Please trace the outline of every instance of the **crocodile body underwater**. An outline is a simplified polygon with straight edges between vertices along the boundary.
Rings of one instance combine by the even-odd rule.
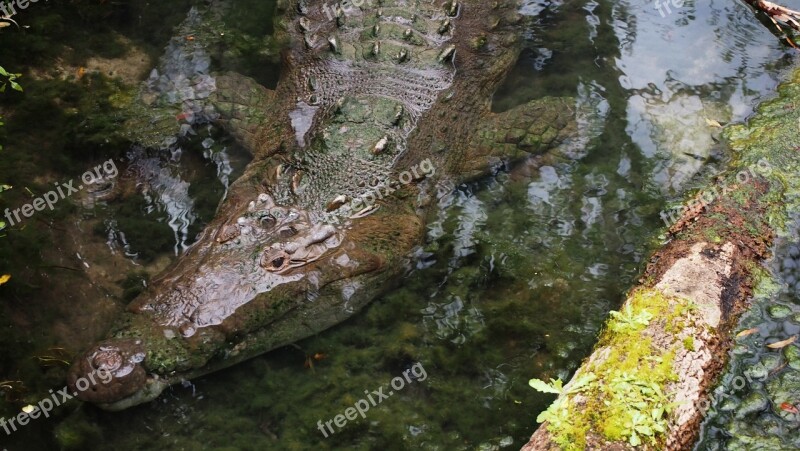
[[[78,357],[67,375],[69,386],[98,370],[112,373],[111,381],[79,393],[80,398],[108,410],[120,410],[155,399],[168,385],[212,372],[320,332],[347,319],[398,281],[410,266],[413,251],[424,243],[425,221],[443,187],[484,176],[501,164],[544,152],[571,139],[578,129],[574,99],[545,97],[500,114],[491,112],[491,97],[519,56],[523,24],[516,1],[462,0],[442,3],[419,0],[384,0],[346,9],[312,1],[279,1],[279,31],[286,39],[281,78],[275,90],[268,90],[251,79],[232,73],[215,75],[216,88],[208,100],[219,113],[218,122],[254,155],[241,178],[232,184],[215,217],[189,249],[132,302],[106,338]]]

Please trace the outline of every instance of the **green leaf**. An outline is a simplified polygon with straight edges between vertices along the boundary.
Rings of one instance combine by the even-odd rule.
[[[641,441],[635,431],[633,431],[629,439],[629,441],[630,445],[635,447],[641,444]]]
[[[23,89],[19,84],[12,80],[10,80],[10,84],[12,88],[13,89],[22,93]]]
[[[656,420],[660,419],[663,416],[664,412],[664,408],[663,406],[659,406],[654,409],[653,409],[651,414],[653,419]]]
[[[596,380],[597,376],[593,373],[587,373],[589,374],[584,374],[575,379],[568,391],[570,394],[585,390],[589,388],[592,382]]]
[[[4,221],[0,221],[0,230],[2,230],[6,228],[6,223]]]
[[[3,184],[0,184],[0,192],[6,191],[12,189],[12,186]]]
[[[537,416],[536,421],[538,423],[542,423],[551,419],[553,415],[551,414],[553,413],[548,410],[546,410],[542,412]]]
[[[9,75],[7,71],[1,66],[0,67],[0,75],[4,76],[8,76]]]
[[[534,378],[529,380],[529,385],[536,390],[540,392],[546,393],[561,394],[561,385],[562,383],[560,379],[556,381],[551,380],[552,385],[545,382],[539,379]]]

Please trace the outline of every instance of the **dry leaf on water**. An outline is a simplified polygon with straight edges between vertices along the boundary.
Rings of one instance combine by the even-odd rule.
[[[771,348],[772,349],[780,349],[785,347],[793,343],[799,338],[796,334],[788,339],[767,345],[767,347]]]
[[[739,338],[748,336],[759,332],[759,328],[750,328],[752,329],[747,329],[740,332],[736,335],[736,338]]]

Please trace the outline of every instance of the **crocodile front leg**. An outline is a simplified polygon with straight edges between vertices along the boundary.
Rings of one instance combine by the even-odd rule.
[[[251,78],[232,72],[216,77],[216,89],[209,98],[211,104],[220,116],[216,122],[222,126],[246,149],[250,150],[255,159],[259,160],[272,155],[278,150],[286,132],[286,126],[275,113],[281,107],[275,91],[267,89]]]
[[[547,97],[529,102],[502,113],[490,114],[474,134],[465,157],[461,171],[462,180],[471,180],[486,174],[494,166],[500,162],[509,160],[514,161],[533,155],[540,155],[556,147],[568,139],[575,136],[577,128],[575,100],[571,98],[557,98]]]

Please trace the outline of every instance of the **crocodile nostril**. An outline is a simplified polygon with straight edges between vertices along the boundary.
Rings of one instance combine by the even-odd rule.
[[[77,397],[85,401],[102,404],[115,402],[133,395],[143,389],[147,385],[148,375],[142,364],[146,355],[144,344],[140,340],[130,339],[112,339],[100,343],[76,359],[67,375],[67,381],[69,388],[77,393]],[[101,381],[86,386],[82,381],[90,379],[99,374]]]
[[[123,365],[123,356],[115,350],[104,349],[95,354],[92,360],[92,365],[95,369],[114,372]]]

